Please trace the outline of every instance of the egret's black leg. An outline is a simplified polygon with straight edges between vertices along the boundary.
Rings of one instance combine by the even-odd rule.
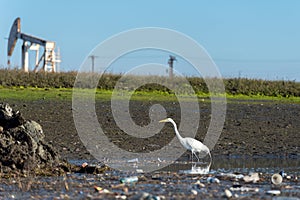
[[[200,160],[198,156],[197,157],[197,152],[194,152],[194,154],[196,157],[198,161],[199,163],[200,161]]]

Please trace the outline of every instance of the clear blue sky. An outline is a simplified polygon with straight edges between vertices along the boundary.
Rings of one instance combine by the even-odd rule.
[[[295,80],[300,81],[300,1],[296,0],[234,0],[204,1],[198,0],[188,1],[160,0],[142,1],[136,0],[78,1],[56,0],[48,1],[28,0],[24,1],[8,0],[0,0],[0,67],[6,67],[7,59],[7,42],[4,38],[8,36],[11,25],[16,17],[21,17],[22,32],[30,34],[53,41],[60,47],[62,59],[61,70],[65,71],[72,70],[77,70],[86,57],[95,46],[109,37],[122,31],[134,28],[149,27],[159,27],[172,29],[183,33],[191,37],[204,47],[213,59],[224,77],[234,77],[241,76],[251,78]],[[12,57],[12,66],[20,65],[21,41],[19,41]],[[160,61],[167,64],[167,56]],[[177,63],[174,68],[184,67]]]

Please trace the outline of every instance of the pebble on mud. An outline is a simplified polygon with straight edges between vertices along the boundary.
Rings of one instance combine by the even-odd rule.
[[[141,192],[143,193],[139,193],[131,198],[131,199],[144,200],[160,200],[161,198],[160,196],[156,196],[151,194],[147,192]]]
[[[224,194],[225,192],[225,197],[230,198],[232,197],[232,192],[230,191],[231,190],[225,189]]]
[[[197,190],[193,189],[191,189],[191,193],[194,195],[197,195],[198,194]]]
[[[88,164],[89,163],[85,162],[83,163],[82,163],[81,167],[84,168],[88,166]]]
[[[208,177],[207,179],[207,183],[215,183],[219,184],[220,182],[221,181],[217,178],[212,177]]]
[[[201,183],[199,180],[193,184],[200,188],[204,188],[205,186],[205,184]]]

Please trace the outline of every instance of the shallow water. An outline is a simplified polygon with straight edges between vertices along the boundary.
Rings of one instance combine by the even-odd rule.
[[[180,198],[191,199],[200,199],[223,198],[225,189],[229,189],[234,197],[239,198],[262,199],[274,199],[273,195],[267,194],[267,191],[274,190],[278,190],[282,193],[275,198],[283,197],[286,199],[293,197],[300,197],[300,158],[291,159],[272,157],[259,157],[255,158],[245,157],[221,157],[214,157],[212,165],[208,174],[204,175],[193,175],[180,173],[181,170],[186,170],[191,169],[192,164],[179,161],[158,171],[150,173],[122,172],[117,170],[107,171],[106,173],[97,175],[87,174],[70,174],[60,177],[39,177],[2,179],[0,183],[0,199],[27,199],[31,198],[40,199],[63,199],[67,198],[74,199],[108,199],[123,198],[134,199],[146,192],[152,195],[152,197],[164,197],[167,199],[176,199]],[[246,183],[241,179],[229,177],[233,174],[247,175],[253,172],[258,172],[260,177],[259,181],[255,183]],[[281,185],[276,186],[270,183],[272,174],[277,173],[282,170],[290,177],[284,179]],[[124,185],[120,185],[120,178],[138,176],[137,182]],[[220,183],[208,182],[209,177],[217,178]],[[73,163],[80,164],[87,160],[72,160]],[[89,165],[98,163],[92,161],[88,161]],[[94,186],[99,186],[100,189],[96,191]],[[105,188],[109,193],[104,193]]]
[[[283,170],[291,173],[300,174],[300,158],[290,158],[270,156],[260,156],[256,157],[244,156],[217,156],[213,157],[213,161],[210,168],[210,173],[217,171],[222,171],[246,173],[253,172],[253,171],[267,173],[274,173],[279,172]],[[181,170],[190,169],[193,165],[189,162],[183,161],[180,159],[174,162],[166,159],[160,158],[161,162],[165,162],[171,164],[157,171],[166,171],[177,172]],[[129,160],[119,161],[120,165],[123,163],[130,163],[132,167],[132,171],[136,171],[141,165],[141,168],[149,163],[160,163],[155,159],[149,160],[144,163],[140,160],[134,158],[131,163]],[[87,160],[68,160],[72,163],[80,165]],[[98,162],[94,160],[86,161],[91,164],[97,164]],[[203,166],[205,166],[209,163],[204,163]],[[115,160],[114,164],[118,162]]]

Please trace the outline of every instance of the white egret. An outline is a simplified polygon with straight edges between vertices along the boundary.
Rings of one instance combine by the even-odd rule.
[[[192,155],[192,163],[193,161],[193,155],[195,155],[199,163],[199,158],[196,153],[204,153],[209,154],[210,160],[211,161],[212,159],[209,148],[201,142],[193,138],[189,137],[187,137],[183,138],[180,134],[177,128],[177,126],[175,122],[170,118],[166,118],[168,119],[161,120],[158,122],[170,122],[173,124],[176,135],[180,142],[187,150],[191,151]],[[211,162],[210,163],[211,165]]]

